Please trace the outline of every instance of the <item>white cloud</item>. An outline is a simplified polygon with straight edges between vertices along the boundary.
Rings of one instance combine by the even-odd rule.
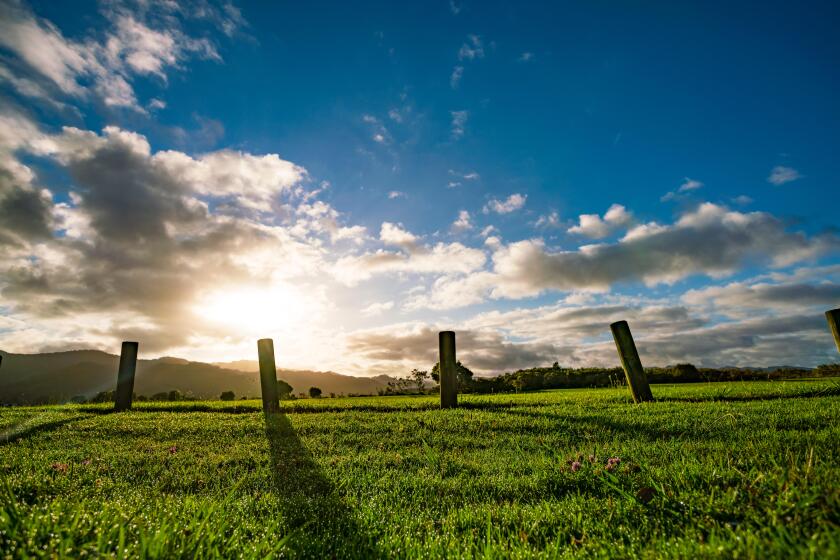
[[[802,176],[796,169],[784,166],[777,166],[772,169],[770,174],[767,179],[767,181],[776,186],[782,185],[800,179]]]
[[[413,247],[418,240],[416,236],[402,227],[402,224],[396,224],[388,222],[382,222],[379,239],[386,245],[390,245],[406,247]]]
[[[0,43],[15,54],[32,72],[31,78],[19,77],[19,84],[24,85],[23,79],[34,87],[18,90],[41,98],[46,93],[39,81],[56,89],[63,94],[82,99],[94,92],[107,106],[129,108],[143,113],[131,82],[136,75],[154,75],[166,82],[166,70],[179,68],[180,62],[191,57],[221,60],[214,44],[207,39],[191,37],[182,30],[179,17],[191,15],[177,10],[173,13],[170,6],[162,4],[156,27],[145,19],[147,13],[144,9],[130,10],[123,4],[109,4],[102,10],[109,24],[83,41],[69,39],[52,23],[35,15],[21,4],[7,4],[0,12]],[[235,27],[244,23],[244,19],[234,22],[231,18],[224,18]]]
[[[661,197],[660,200],[664,202],[681,198],[679,195],[699,189],[703,187],[705,183],[686,177],[683,182],[676,191],[670,191]]]
[[[369,305],[361,310],[361,314],[368,317],[378,316],[383,314],[384,312],[389,311],[393,309],[395,305],[393,301],[387,301],[385,302],[376,302]]]
[[[492,212],[499,214],[507,214],[513,212],[522,208],[526,202],[527,196],[519,193],[514,193],[504,200],[492,199],[484,206],[483,211],[486,215]]]
[[[538,228],[558,228],[562,225],[557,211],[552,211],[548,214],[539,216],[538,220],[533,224]]]
[[[528,62],[534,59],[534,54],[531,52],[527,52],[527,51],[521,54],[518,59],[519,62]]]
[[[459,213],[458,217],[452,225],[452,230],[456,232],[461,232],[469,230],[474,227],[471,221],[471,217],[468,211],[462,209]]]
[[[393,190],[388,192],[388,198],[392,200],[395,199],[399,198],[403,198],[407,197],[405,192]]]
[[[629,224],[632,220],[632,214],[627,211],[625,207],[619,204],[612,204],[602,218],[596,214],[583,214],[579,216],[579,224],[566,230],[570,233],[582,235],[592,239],[598,239],[603,238],[609,235],[618,228]]]

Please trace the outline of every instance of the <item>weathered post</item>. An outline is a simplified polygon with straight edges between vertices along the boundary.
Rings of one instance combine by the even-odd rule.
[[[840,351],[840,308],[831,310],[825,312],[826,317],[829,324],[830,329],[833,335],[835,343],[839,353]]]
[[[653,397],[631,333],[627,321],[618,321],[610,325],[622,366],[625,372],[626,379],[635,403],[652,401]]]
[[[122,344],[119,365],[114,410],[117,412],[131,410],[132,403],[136,366],[139,345],[138,342],[123,341]]]
[[[258,352],[262,400],[264,413],[277,413],[280,409],[277,388],[277,376],[273,343],[273,339],[268,338],[258,340]]]
[[[439,333],[439,357],[440,391],[440,404],[441,408],[457,408],[457,384],[456,361],[455,332],[449,331],[444,331]]]

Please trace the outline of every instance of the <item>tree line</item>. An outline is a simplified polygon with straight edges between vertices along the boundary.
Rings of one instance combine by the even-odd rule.
[[[456,365],[458,388],[460,393],[507,393],[547,389],[613,387],[625,385],[625,376],[622,368],[570,368],[560,366],[558,362],[549,367],[536,367],[509,372],[493,377],[477,377],[459,361]],[[687,362],[664,367],[644,368],[650,383],[726,382],[737,381],[791,379],[840,376],[840,364],[825,364],[813,369],[806,368],[784,367],[767,370],[747,368],[699,368]],[[387,387],[380,391],[380,395],[434,392],[439,381],[439,363],[429,371],[413,369],[408,376],[388,383]],[[431,386],[429,380],[435,382]]]

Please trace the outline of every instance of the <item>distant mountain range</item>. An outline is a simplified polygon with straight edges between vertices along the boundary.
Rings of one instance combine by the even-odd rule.
[[[91,397],[102,391],[114,390],[119,357],[104,352],[92,350],[73,351],[37,354],[14,354],[1,351],[2,361],[0,368],[0,403],[65,402],[77,396]],[[233,391],[238,399],[243,396],[258,398],[260,393],[257,361],[245,361],[211,364],[169,357],[149,360],[138,360],[135,387],[135,394],[150,396],[156,393],[177,390],[203,399],[218,398],[222,391]],[[291,385],[295,393],[307,391],[309,387],[317,386],[326,394],[375,394],[392,379],[387,376],[367,378],[348,376],[330,372],[278,369],[278,377]]]

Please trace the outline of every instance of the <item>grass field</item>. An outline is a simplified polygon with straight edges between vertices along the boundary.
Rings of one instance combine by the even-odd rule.
[[[131,413],[108,414],[108,408],[83,405],[0,409],[0,463],[1,475],[0,554],[10,558],[38,556],[257,557],[419,557],[430,558],[653,557],[840,558],[840,384],[835,380],[652,386],[658,402],[637,406],[631,403],[626,389],[568,390],[515,395],[462,396],[460,409],[440,411],[431,396],[308,400],[284,402],[284,414],[265,420],[256,401],[184,403],[139,403]]]

